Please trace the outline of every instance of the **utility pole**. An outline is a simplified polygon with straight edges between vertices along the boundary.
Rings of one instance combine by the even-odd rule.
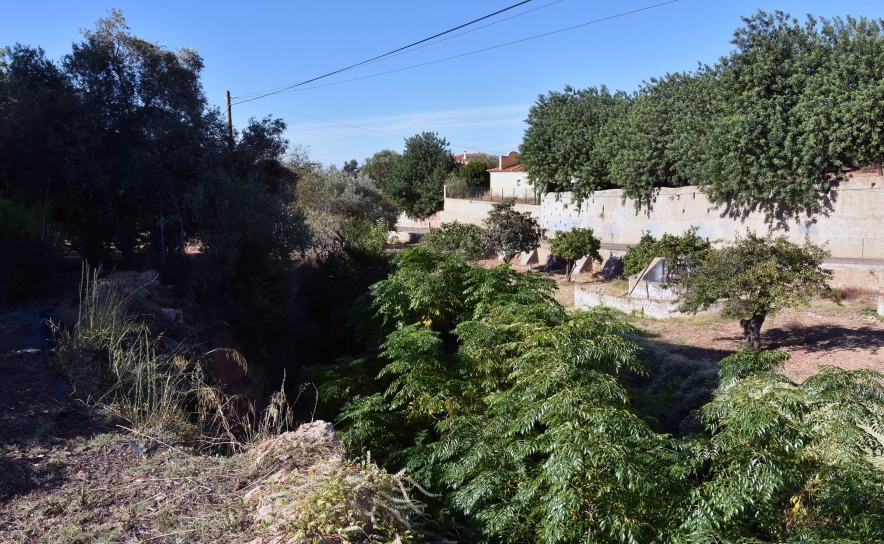
[[[226,93],[227,116],[228,126],[228,133],[229,145],[232,149],[233,145],[233,132],[232,117],[231,100],[231,96],[229,90]]]

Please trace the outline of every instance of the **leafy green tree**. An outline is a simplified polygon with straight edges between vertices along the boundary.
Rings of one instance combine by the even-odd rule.
[[[508,263],[520,253],[533,251],[540,246],[540,240],[544,233],[537,220],[527,212],[517,212],[514,208],[516,202],[512,199],[504,199],[503,201],[493,204],[492,209],[483,223],[485,228],[485,242],[488,247],[502,257],[504,263]]]
[[[655,239],[649,232],[644,231],[638,244],[629,248],[624,258],[624,276],[628,277],[641,272],[650,262],[656,256],[668,259],[669,268],[671,276],[678,277],[685,275],[697,263],[703,260],[712,246],[707,240],[697,235],[698,227],[691,227],[679,236],[667,233],[663,234],[660,240]]]
[[[360,172],[355,176],[332,167],[327,169],[314,170],[299,181],[297,206],[305,215],[313,234],[313,245],[323,255],[342,249],[347,242],[347,225],[354,220],[364,220],[372,224],[383,221],[388,225],[395,224],[397,217],[396,207],[382,191],[377,181]]]
[[[448,148],[448,142],[434,133],[426,132],[407,139],[404,154],[388,173],[384,190],[409,217],[423,219],[429,217],[443,208],[443,190],[446,176],[457,168],[457,163]]]
[[[483,155],[475,155],[469,158],[467,163],[461,166],[458,172],[459,176],[464,179],[466,186],[473,187],[490,187],[490,173],[487,171],[498,166],[493,158]]]
[[[167,218],[186,216],[187,195],[215,158],[224,139],[217,113],[208,112],[199,77],[204,63],[196,51],[184,48],[174,51],[132,35],[120,10],[110,10],[108,17],[98,20],[95,31],[83,31],[84,41],[73,45],[72,53],[65,58],[63,64],[75,87],[85,119],[76,157],[70,169],[65,205],[73,220],[84,222],[82,232],[91,232],[116,246],[130,266],[135,264],[135,248],[148,241],[160,254],[161,228]],[[146,241],[141,233],[151,233]]]
[[[361,172],[376,181],[381,189],[383,190],[385,186],[387,177],[395,165],[400,160],[401,156],[397,151],[386,149],[376,153],[371,157],[364,160]]]
[[[653,201],[653,188],[663,186],[680,186],[692,183],[702,183],[698,176],[698,164],[702,163],[705,146],[697,144],[706,140],[713,109],[711,101],[712,90],[717,81],[707,69],[702,69],[696,74],[680,73],[672,74],[644,83],[632,99],[632,105],[626,113],[611,120],[607,125],[597,150],[609,156],[609,181],[623,188],[625,197],[634,199],[636,206],[651,206]]]
[[[576,199],[592,191],[604,188],[610,184],[608,161],[610,152],[600,151],[599,146],[607,124],[626,113],[632,100],[625,93],[619,92],[611,94],[606,87],[577,90],[567,86],[563,92],[552,91],[547,95],[540,95],[529,111],[524,139],[520,149],[521,162],[536,185],[546,191],[573,191]]]
[[[679,311],[691,313],[708,308],[719,300],[723,300],[722,315],[739,318],[744,334],[743,345],[757,350],[761,348],[761,327],[767,316],[776,314],[779,310],[807,304],[811,297],[819,295],[835,300],[835,295],[828,283],[833,273],[821,267],[829,252],[807,240],[802,246],[791,242],[784,236],[774,237],[771,233],[762,238],[749,230],[744,237],[738,237],[720,250],[710,250],[704,259],[696,263],[690,272],[678,280],[685,290],[679,295]]]
[[[841,162],[831,146],[830,124],[811,126],[802,122],[809,114],[808,109],[832,108],[822,96],[819,100],[806,94],[817,74],[830,59],[829,48],[825,47],[813,20],[809,19],[804,25],[781,11],[770,14],[760,11],[751,17],[743,18],[745,26],[736,30],[732,43],[736,49],[720,63],[715,103],[717,109],[708,140],[708,160],[703,166],[706,192],[714,202],[727,204],[736,209],[749,210],[759,208],[774,212],[808,208],[815,209],[840,175]]]
[[[455,222],[442,223],[439,227],[431,229],[421,240],[421,245],[435,251],[454,253],[462,252],[469,258],[475,259],[484,255],[486,251],[484,234],[482,228],[476,225]]]
[[[555,237],[550,240],[550,250],[551,254],[564,258],[566,262],[566,281],[571,281],[575,261],[587,257],[594,261],[601,263],[603,259],[599,253],[601,242],[594,234],[592,228],[572,228],[571,231],[557,233]]]
[[[818,103],[815,108],[806,108],[811,114],[806,116],[806,123],[827,127],[832,133],[830,146],[843,157],[844,162],[861,167],[875,164],[879,176],[884,175],[882,164],[884,160],[884,68],[884,21],[848,17],[846,21],[836,18],[831,21],[822,19],[823,33],[831,44],[832,50],[831,60],[824,65],[815,79],[813,93]]]

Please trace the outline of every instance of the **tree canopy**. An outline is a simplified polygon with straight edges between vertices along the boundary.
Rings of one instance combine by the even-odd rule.
[[[576,90],[569,87],[540,96],[529,112],[521,154],[526,170],[545,191],[572,191],[578,200],[595,190],[619,186],[639,207],[653,205],[654,188],[695,184],[701,186],[712,201],[740,213],[759,209],[776,215],[817,210],[826,203],[831,187],[850,169],[880,164],[884,148],[884,99],[884,22],[863,18],[807,19],[803,24],[783,12],[759,12],[744,19],[731,42],[735,49],[712,66],[702,65],[695,71],[652,78],[631,95],[620,92],[610,93],[605,87]]]
[[[723,300],[722,314],[739,318],[744,331],[744,345],[759,350],[761,346],[760,328],[768,315],[773,316],[782,309],[807,304],[811,297],[821,295],[834,299],[834,294],[828,283],[833,273],[821,266],[829,252],[807,240],[801,245],[791,242],[784,236],[760,236],[748,230],[745,236],[739,236],[721,249],[708,251],[705,257],[694,265],[689,272],[677,280],[685,288],[679,297],[679,310],[688,313],[708,308],[719,300]]]
[[[407,138],[404,153],[388,173],[384,189],[410,218],[424,219],[441,210],[443,205],[443,193],[446,176],[457,169],[457,164],[448,147],[448,142],[434,133],[426,132]]]
[[[593,261],[601,263],[603,259],[599,253],[602,241],[596,236],[591,228],[572,228],[572,230],[557,233],[555,237],[550,240],[550,251],[553,255],[564,258],[566,262],[566,280],[570,282],[575,262],[585,257]]]
[[[533,251],[539,247],[544,231],[540,226],[538,221],[528,212],[519,212],[514,209],[516,202],[512,199],[503,199],[502,201],[494,204],[483,223],[485,228],[485,241],[488,248],[497,253],[507,264],[520,253]]]

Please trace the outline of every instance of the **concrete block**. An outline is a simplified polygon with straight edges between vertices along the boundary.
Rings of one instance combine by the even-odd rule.
[[[526,266],[540,263],[539,262],[538,250],[534,250],[528,253],[523,253],[521,257],[520,263],[522,266]]]
[[[585,257],[576,261],[572,273],[572,274],[591,273],[593,266],[593,262],[589,257]]]
[[[878,297],[878,305],[877,312],[879,316],[884,316],[884,297]]]

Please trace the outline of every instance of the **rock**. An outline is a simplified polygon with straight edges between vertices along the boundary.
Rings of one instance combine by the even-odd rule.
[[[151,292],[146,288],[141,288],[137,289],[133,294],[138,297],[144,299],[150,298],[151,296]]]
[[[162,313],[170,320],[179,324],[183,324],[183,311],[180,309],[165,308],[161,308]]]
[[[158,281],[159,277],[159,273],[155,270],[147,270],[138,275],[138,279],[150,282]]]
[[[623,257],[611,255],[604,264],[603,268],[600,274],[604,280],[610,280],[622,276],[624,268]]]
[[[877,312],[879,316],[884,316],[884,297],[879,297],[878,299],[878,303]]]

